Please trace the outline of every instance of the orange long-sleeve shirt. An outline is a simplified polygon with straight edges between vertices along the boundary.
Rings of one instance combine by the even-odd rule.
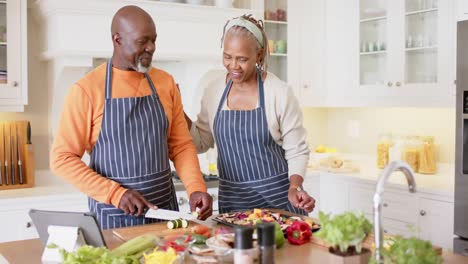
[[[72,86],[65,100],[64,109],[57,130],[50,156],[50,167],[55,174],[60,176],[97,201],[118,206],[126,189],[116,182],[100,175],[86,165],[81,159],[85,151],[90,153],[98,139],[102,122],[105,98],[105,87],[106,63],[90,72]],[[149,73],[164,109],[169,122],[168,135],[169,157],[173,162],[177,172],[181,179],[189,195],[196,191],[206,192],[206,186],[201,175],[195,147],[192,142],[191,136],[184,118],[180,94],[171,75],[161,70],[152,68]],[[139,97],[150,95],[152,91],[144,75],[134,71],[125,71],[113,68],[112,93],[112,98]]]

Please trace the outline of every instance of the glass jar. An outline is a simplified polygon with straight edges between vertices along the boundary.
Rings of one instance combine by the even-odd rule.
[[[402,160],[402,155],[403,139],[402,137],[398,135],[394,135],[393,137],[392,135],[392,143],[389,149],[389,162],[395,161],[398,160]]]
[[[435,174],[437,169],[436,166],[436,159],[435,150],[434,137],[430,136],[423,136],[425,137],[421,137],[421,146],[419,150],[419,173],[428,174]]]
[[[418,136],[407,136],[404,141],[402,155],[402,160],[406,162],[413,170],[414,172],[418,172],[419,170],[419,151],[421,147],[421,142]]]
[[[379,169],[383,169],[389,162],[389,150],[392,144],[391,134],[387,133],[383,133],[379,135],[379,137],[377,145],[377,166]]]

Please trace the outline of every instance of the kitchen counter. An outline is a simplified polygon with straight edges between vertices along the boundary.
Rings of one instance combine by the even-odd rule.
[[[454,193],[454,183],[455,181],[454,164],[438,163],[437,166],[437,173],[432,175],[415,173],[415,176],[417,191],[423,193],[440,194],[438,195],[453,197]],[[344,160],[348,160],[359,168],[359,172],[345,173],[336,173],[323,171],[312,168],[307,169],[309,175],[319,174],[320,176],[324,175],[334,177],[348,177],[352,179],[358,179],[366,182],[375,183],[378,179],[382,170],[377,168],[376,162],[376,158],[371,156],[353,155],[339,155],[338,153],[337,157]],[[395,172],[388,179],[388,186],[400,188],[407,190],[407,184],[405,176],[402,172]]]
[[[300,246],[293,246],[286,242],[284,247],[276,251],[275,257],[276,263],[328,263],[329,254],[327,248],[311,243]],[[42,254],[42,245],[39,239],[28,240],[0,243],[0,254],[4,256],[10,263],[40,263],[40,259]],[[134,227],[120,229],[116,229],[127,233],[131,233],[135,236],[146,233],[160,234],[167,230],[165,223],[158,223],[149,225]],[[125,241],[110,230],[104,230],[103,234],[109,248],[114,248]],[[454,254],[450,252],[443,252],[444,263],[468,263],[468,257]]]

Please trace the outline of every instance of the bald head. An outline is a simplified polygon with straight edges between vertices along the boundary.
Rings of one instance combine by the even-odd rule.
[[[114,16],[112,21],[111,30],[114,49],[113,58],[113,65],[118,68],[125,70],[134,70],[142,72],[146,72],[151,65],[152,57],[155,50],[156,32],[156,28],[152,18],[146,11],[136,6],[125,6],[118,10]]]
[[[116,14],[114,15],[111,26],[111,34],[113,35],[117,33],[126,32],[133,29],[139,25],[137,24],[142,24],[149,23],[155,25],[151,17],[147,12],[140,8],[136,6],[125,6],[118,10]]]

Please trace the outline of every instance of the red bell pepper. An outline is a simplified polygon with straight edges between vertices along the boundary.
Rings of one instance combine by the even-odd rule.
[[[290,225],[287,229],[287,238],[290,244],[297,245],[301,245],[306,243],[310,241],[312,234],[311,228],[310,227],[306,222],[300,221],[296,221]]]

